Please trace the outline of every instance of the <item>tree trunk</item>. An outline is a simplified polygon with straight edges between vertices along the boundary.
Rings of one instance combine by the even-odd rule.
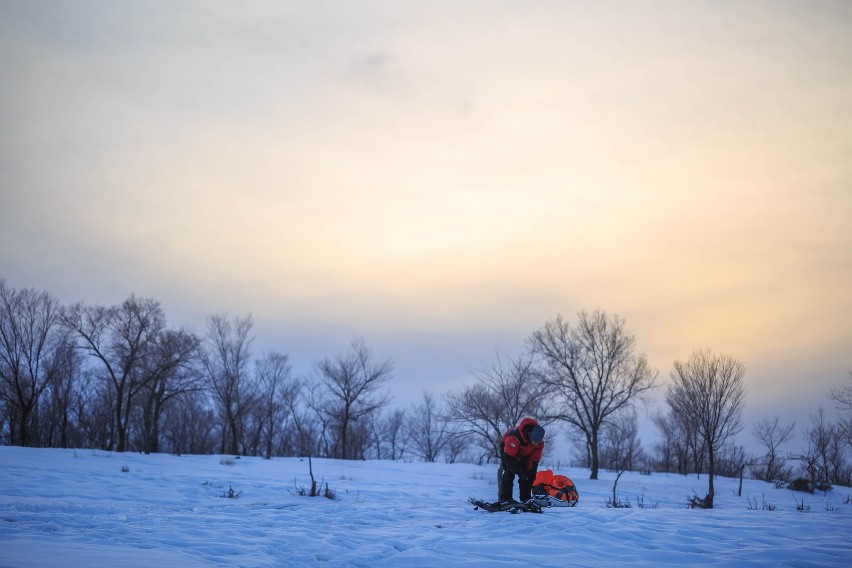
[[[29,432],[28,423],[32,408],[21,407],[20,420],[20,429],[19,433],[20,437],[20,445],[23,447],[27,447],[29,444]]]
[[[152,440],[151,438],[152,426],[151,428],[153,398],[149,397],[145,404],[143,412],[143,433],[142,431],[143,446],[142,450],[146,455],[151,453]]]
[[[341,443],[340,454],[343,459],[348,459],[350,458],[348,446],[348,429],[350,418],[348,405],[344,410],[344,414],[342,418],[341,429]]]
[[[599,472],[599,454],[598,447],[597,432],[593,432],[590,438],[591,470],[590,479],[597,480]]]
[[[617,484],[620,478],[624,474],[624,470],[618,471],[618,473],[614,481],[613,486],[613,490],[612,505],[614,508],[620,506],[617,497]]]
[[[714,448],[710,445],[708,455],[709,460],[708,483],[708,494],[706,500],[706,508],[713,508],[714,497],[715,493],[714,485],[715,469],[715,455]]]
[[[60,420],[60,434],[61,446],[64,450],[68,448],[68,424],[69,420],[67,410],[64,410]]]
[[[154,406],[151,429],[150,450],[153,453],[159,453],[159,422],[162,410],[162,405],[159,401],[155,401]]]
[[[232,420],[231,425],[231,434],[230,453],[235,455],[239,455],[238,448],[238,434],[236,422],[235,420]]]
[[[123,394],[118,396],[117,401],[118,401],[115,418],[116,424],[117,443],[114,441],[116,452],[125,452],[125,445],[126,437],[125,426],[122,422],[123,414]]]
[[[129,435],[130,415],[132,408],[132,400],[133,392],[132,388],[128,388],[128,397],[124,409],[124,414],[122,428],[122,436],[121,444],[123,449],[120,451],[125,451],[129,449],[129,443],[128,445]]]

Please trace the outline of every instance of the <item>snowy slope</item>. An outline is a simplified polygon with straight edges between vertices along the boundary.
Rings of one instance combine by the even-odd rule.
[[[468,496],[496,499],[495,466],[313,459],[314,474],[335,492],[335,500],[297,495],[310,484],[307,460],[124,454],[87,450],[32,449],[0,447],[0,566],[176,566],[555,566],[852,566],[852,504],[847,503],[852,490],[838,487],[827,495],[797,494],[760,482],[746,480],[742,497],[736,497],[737,480],[717,479],[717,509],[707,511],[686,509],[687,496],[706,493],[706,478],[626,473],[619,482],[619,497],[632,503],[629,509],[605,508],[615,474],[603,471],[601,480],[590,481],[586,470],[558,470],[574,480],[581,495],[576,509],[548,509],[542,514],[486,513],[467,504]],[[811,510],[797,511],[797,499]],[[232,489],[238,498],[223,497]],[[640,496],[644,496],[644,508],[637,507]],[[764,511],[764,502],[778,508]]]

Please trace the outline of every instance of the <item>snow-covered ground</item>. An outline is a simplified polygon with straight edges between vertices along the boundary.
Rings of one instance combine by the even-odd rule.
[[[746,479],[742,497],[736,497],[737,480],[717,479],[717,509],[695,511],[686,507],[687,496],[706,493],[705,477],[625,473],[617,485],[620,499],[631,502],[632,508],[607,509],[614,473],[602,472],[602,480],[590,481],[586,470],[557,469],[574,480],[581,496],[577,508],[549,508],[542,514],[488,513],[468,505],[468,496],[496,500],[495,466],[313,459],[313,473],[335,493],[334,499],[298,495],[310,482],[307,460],[124,454],[87,450],[32,449],[0,447],[0,567],[144,566],[165,567],[217,566],[555,566],[852,566],[852,489],[838,488],[826,495],[798,494]],[[797,500],[809,511],[797,511]]]

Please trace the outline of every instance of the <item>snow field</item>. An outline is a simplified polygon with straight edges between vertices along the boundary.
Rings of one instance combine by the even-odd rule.
[[[297,495],[310,485],[307,459],[123,454],[98,451],[0,447],[0,567],[69,566],[248,566],[555,566],[852,566],[852,507],[849,488],[837,488],[828,494],[807,495],[774,488],[771,484],[746,479],[742,497],[736,497],[738,480],[718,478],[715,510],[688,510],[687,497],[706,493],[706,477],[625,473],[618,482],[618,499],[630,502],[631,508],[607,509],[615,473],[601,472],[601,480],[588,480],[588,470],[564,468],[555,471],[572,477],[581,495],[576,508],[549,508],[542,514],[489,513],[472,509],[467,497],[496,500],[496,466],[313,459],[314,476],[334,492],[335,499]],[[810,511],[797,511],[798,502]],[[237,498],[225,497],[232,488]]]

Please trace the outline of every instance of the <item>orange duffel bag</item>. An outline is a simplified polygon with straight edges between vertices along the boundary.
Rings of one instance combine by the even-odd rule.
[[[537,472],[532,488],[533,494],[537,496],[546,496],[552,505],[563,506],[575,506],[579,498],[578,492],[572,480],[563,475],[554,474],[552,470],[544,470]]]

